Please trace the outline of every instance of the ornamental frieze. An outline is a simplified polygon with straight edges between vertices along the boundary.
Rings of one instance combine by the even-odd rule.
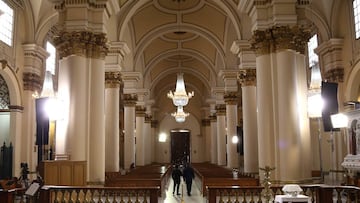
[[[242,86],[256,86],[256,69],[240,69],[238,77],[240,82]]]
[[[24,90],[26,90],[36,92],[34,91],[40,92],[42,88],[42,82],[40,76],[34,73],[25,72],[24,74],[23,72],[23,80]]]
[[[294,50],[304,55],[305,51],[306,45],[311,36],[310,31],[302,27],[296,26],[291,27],[287,26],[275,26],[265,30],[258,30],[254,31],[253,35],[250,41],[252,49],[254,49],[257,55],[262,55],[272,53],[283,50],[289,49]]]
[[[105,72],[105,87],[108,88],[119,88],[121,83],[121,73],[118,71],[114,72]]]
[[[105,33],[95,33],[88,31],[76,31],[72,32],[61,32],[58,36],[54,37],[54,43],[59,53],[60,59],[68,56],[73,55],[82,56],[88,58],[104,59],[109,49],[108,47],[106,35]]]

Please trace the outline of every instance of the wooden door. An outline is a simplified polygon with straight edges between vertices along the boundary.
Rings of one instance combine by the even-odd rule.
[[[181,131],[172,131],[171,134],[171,163],[174,164],[185,164],[186,162],[190,162],[190,132],[188,131],[183,132]]]

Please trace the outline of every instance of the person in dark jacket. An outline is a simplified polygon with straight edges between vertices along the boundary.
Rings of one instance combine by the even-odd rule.
[[[187,164],[186,167],[183,172],[183,177],[187,187],[187,192],[188,196],[191,196],[191,193],[192,181],[195,177],[193,168],[189,165],[191,164]]]
[[[174,167],[172,173],[172,177],[174,184],[173,191],[173,195],[175,192],[175,188],[178,196],[179,194],[180,196],[179,189],[181,179],[180,178],[182,175],[182,173],[179,168],[178,165],[174,165],[176,166]]]

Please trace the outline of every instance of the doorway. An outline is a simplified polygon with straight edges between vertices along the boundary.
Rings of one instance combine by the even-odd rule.
[[[188,130],[171,130],[170,134],[171,140],[171,163],[174,164],[184,164],[191,161],[190,153],[190,131]]]

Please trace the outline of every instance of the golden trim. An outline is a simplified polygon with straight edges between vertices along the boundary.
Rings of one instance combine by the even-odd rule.
[[[138,99],[137,95],[135,94],[124,94],[124,96],[123,94],[124,98],[123,102],[124,106],[135,106]]]
[[[225,115],[226,113],[226,105],[224,104],[217,104],[215,107],[217,117],[218,116]]]
[[[224,97],[223,95],[224,100],[227,105],[236,105],[238,102],[238,96],[237,92],[225,92]]]
[[[108,88],[119,88],[122,80],[121,77],[121,73],[118,71],[114,72],[105,72],[105,87]]]

